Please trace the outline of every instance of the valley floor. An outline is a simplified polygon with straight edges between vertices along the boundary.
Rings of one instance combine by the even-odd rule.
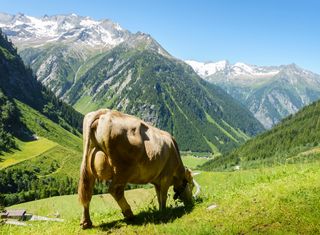
[[[127,222],[122,219],[122,215],[114,200],[108,195],[95,195],[92,201],[91,212],[94,228],[89,230],[81,230],[79,224],[81,213],[81,208],[76,195],[55,197],[13,206],[10,208],[22,208],[33,214],[43,216],[52,216],[57,213],[64,222],[27,222],[28,226],[22,227],[11,225],[0,225],[0,234],[93,234],[97,233],[134,234],[256,234],[260,233],[275,234],[320,234],[320,202],[319,198],[320,186],[320,161],[312,163],[277,166],[279,167],[232,172],[202,172],[195,177],[202,187],[201,196],[197,201],[193,209],[187,209],[172,201],[172,191],[170,194],[169,209],[162,213],[158,213],[154,189],[139,189],[127,191],[126,195],[137,217],[131,222]],[[217,205],[211,210],[206,209],[212,205]]]

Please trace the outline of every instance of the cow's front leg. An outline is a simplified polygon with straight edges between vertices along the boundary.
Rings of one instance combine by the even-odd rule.
[[[130,206],[126,200],[124,196],[124,192],[125,184],[117,184],[112,182],[109,189],[109,192],[117,202],[122,211],[122,213],[126,219],[129,219],[133,217],[133,214]]]
[[[158,202],[159,204],[159,210],[161,211],[165,210],[166,206],[167,196],[168,188],[169,188],[166,184],[162,184],[160,187],[158,184],[154,184],[156,190]]]

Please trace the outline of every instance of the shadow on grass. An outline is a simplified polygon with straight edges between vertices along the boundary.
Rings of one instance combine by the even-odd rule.
[[[143,225],[151,223],[151,224],[155,224],[170,223],[186,214],[190,213],[193,210],[194,206],[179,206],[175,207],[171,207],[167,208],[163,211],[159,211],[158,209],[154,208],[148,208],[147,211],[143,211],[136,215],[131,219],[130,220],[122,219],[100,224],[100,225],[96,226],[96,228],[100,229],[103,231],[108,231],[106,230],[121,228],[122,226],[131,225]]]

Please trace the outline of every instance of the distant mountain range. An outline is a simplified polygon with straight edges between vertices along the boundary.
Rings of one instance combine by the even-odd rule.
[[[122,29],[119,25],[114,23],[109,20],[95,21],[87,17],[81,17],[74,14],[68,15],[44,16],[41,18],[37,18],[21,14],[13,15],[2,13],[0,13],[0,26],[7,35],[12,38],[19,47],[34,45],[35,46],[41,46],[41,44],[54,42],[67,43],[74,43],[83,46],[87,46],[96,50],[98,48],[111,47],[120,43],[130,36],[129,32]]]
[[[85,52],[90,51],[102,51],[107,50],[116,46],[123,42],[125,42],[133,44],[142,37],[149,37],[145,34],[140,32],[134,34],[124,29],[118,24],[106,19],[99,21],[94,20],[89,17],[79,16],[75,14],[65,15],[44,16],[40,18],[25,15],[21,13],[16,15],[12,15],[4,13],[0,13],[0,27],[5,34],[17,45],[20,50],[31,47],[41,47],[47,44],[57,43],[71,45],[79,49],[86,49]],[[159,44],[152,46],[161,54],[167,54]]]
[[[231,64],[225,60],[212,63],[205,63],[189,60],[185,62],[187,63],[203,78],[208,81],[221,87],[236,99],[242,102],[266,128],[270,128],[285,117],[296,112],[304,106],[320,98],[320,75],[301,68],[294,64],[278,66],[262,66],[250,65],[243,63],[239,63]]]
[[[26,16],[22,14],[16,15],[0,14],[0,26],[5,34],[18,46],[18,50],[26,65],[30,66],[35,72],[39,81],[53,91],[57,96],[75,107],[78,111],[85,113],[102,107],[117,109],[124,112],[136,115],[171,133],[176,137],[181,150],[208,151],[216,153],[229,151],[263,130],[262,126],[245,107],[236,101],[220,88],[203,80],[185,63],[173,57],[156,41],[149,34],[139,33],[132,33],[123,29],[119,25],[108,20],[96,21],[86,17],[70,15],[45,16],[41,18]]]

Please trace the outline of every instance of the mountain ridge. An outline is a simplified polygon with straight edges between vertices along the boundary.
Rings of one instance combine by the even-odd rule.
[[[262,66],[250,65],[238,62],[232,65],[226,62],[221,68],[221,61],[214,63],[205,63],[190,61],[186,61],[194,70],[206,80],[215,84],[221,87],[231,95],[242,102],[267,129],[271,127],[287,116],[296,112],[304,106],[307,105],[320,98],[320,75],[304,69],[293,63],[288,65],[274,66]]]

